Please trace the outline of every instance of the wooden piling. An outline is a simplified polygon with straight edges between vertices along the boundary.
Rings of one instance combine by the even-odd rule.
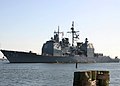
[[[97,71],[97,78],[96,76],[97,81],[97,85],[100,86],[109,86],[109,80],[110,82],[109,75],[109,71]]]
[[[74,75],[74,79],[73,86],[90,86],[89,78],[91,78],[89,76],[90,72],[88,71],[83,71],[81,72],[75,72]]]
[[[74,79],[73,86],[109,86],[109,71],[77,71],[79,72],[74,72]]]

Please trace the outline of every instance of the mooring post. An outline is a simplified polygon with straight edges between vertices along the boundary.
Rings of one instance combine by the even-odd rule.
[[[98,83],[96,84],[99,86],[109,86],[109,80],[110,82],[109,75],[109,71],[97,71],[97,77],[96,78]]]
[[[76,61],[76,70],[78,66],[77,67],[78,63]]]
[[[74,72],[74,77],[73,86],[109,86],[109,71],[77,71],[79,72]]]

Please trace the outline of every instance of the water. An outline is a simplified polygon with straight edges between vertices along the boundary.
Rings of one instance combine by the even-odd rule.
[[[98,63],[82,64],[78,64],[78,69],[75,68],[75,64],[46,64],[38,63],[24,64],[26,63],[18,64],[12,64],[6,61],[2,62],[1,60],[0,62],[0,86],[73,86],[73,81],[74,73],[75,71],[86,70],[106,70],[110,71],[110,86],[119,86],[120,84],[120,63]]]

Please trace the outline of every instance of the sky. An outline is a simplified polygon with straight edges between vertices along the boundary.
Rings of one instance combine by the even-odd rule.
[[[84,41],[86,37],[90,41],[88,42],[93,43],[95,50],[96,53],[102,53],[107,56],[111,56],[113,59],[116,55],[120,58],[120,28],[120,0],[0,0],[0,48],[3,49],[9,50],[28,51],[33,51],[33,52],[41,54],[41,50],[43,43],[44,43],[52,37],[55,30],[57,31],[58,26],[60,26],[60,31],[64,31],[64,36],[66,36],[70,37],[70,34],[65,33],[70,30],[72,23],[74,20],[74,24],[75,30],[79,31],[80,39],[79,41]]]

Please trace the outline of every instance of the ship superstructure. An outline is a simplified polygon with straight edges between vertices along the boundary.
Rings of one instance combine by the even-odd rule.
[[[89,45],[88,40],[86,37],[84,44],[83,42],[77,42],[77,44],[75,47],[74,42],[75,39],[79,39],[79,35],[76,35],[78,34],[76,33],[80,31],[76,31],[74,29],[74,23],[73,21],[71,31],[67,33],[71,33],[72,35],[72,45],[70,45],[69,38],[62,38],[61,42],[60,40],[59,42],[59,32],[60,34],[59,29],[58,27],[58,32],[54,32],[54,38],[50,38],[52,39],[43,44],[42,51],[42,55],[49,56],[65,56],[74,55],[72,56],[77,55],[85,55],[87,57],[94,57],[94,48],[92,44],[90,43]]]

